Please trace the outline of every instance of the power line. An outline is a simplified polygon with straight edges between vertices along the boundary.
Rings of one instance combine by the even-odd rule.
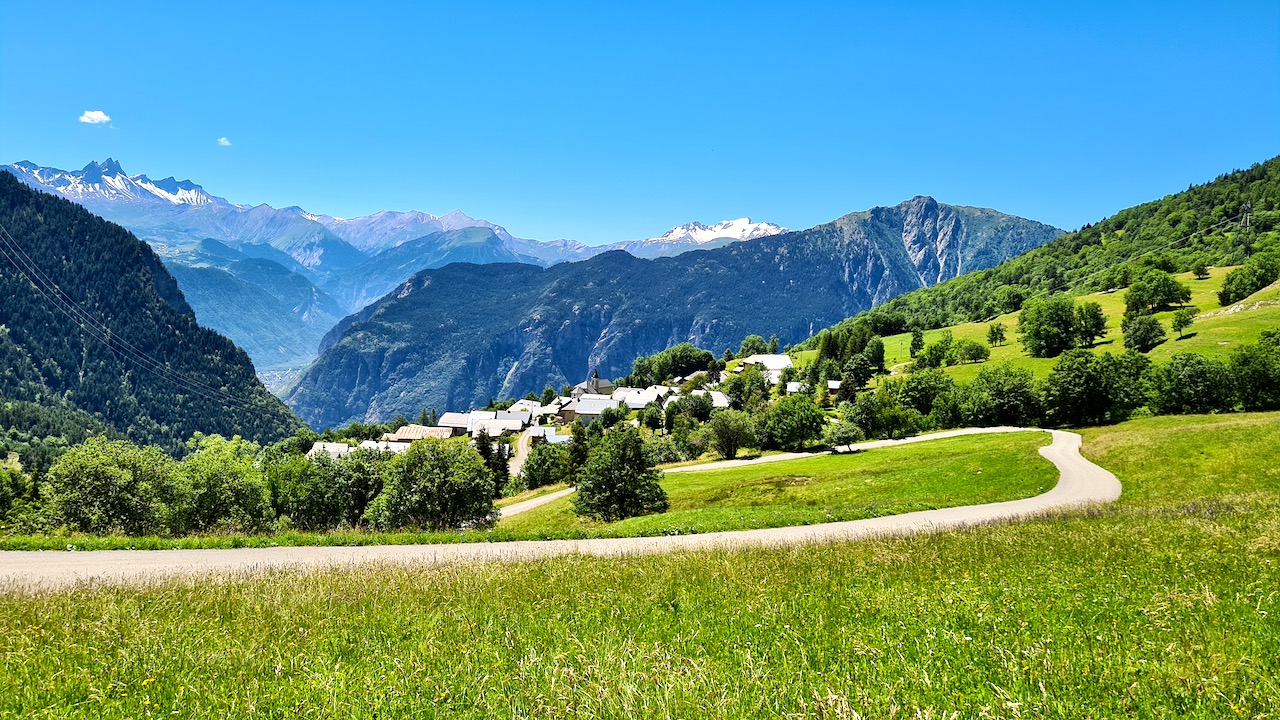
[[[257,407],[257,404],[179,373],[115,333],[67,295],[23,250],[7,230],[0,224],[0,252],[43,298],[74,322],[85,333],[104,344],[114,354],[124,357],[182,390],[215,402],[224,402],[247,408]]]

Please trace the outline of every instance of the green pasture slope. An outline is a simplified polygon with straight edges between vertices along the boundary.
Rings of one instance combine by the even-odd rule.
[[[571,558],[505,565],[420,569],[367,567],[318,573],[287,572],[126,588],[86,587],[59,593],[0,595],[0,717],[366,718],[411,717],[756,718],[760,717],[1047,718],[1116,717],[1275,718],[1280,684],[1280,413],[1144,419],[1086,431],[1085,455],[1117,472],[1126,490],[1111,507],[933,536],[770,551],[710,552],[624,559]]]
[[[1241,309],[1235,312],[1219,306],[1216,294],[1222,287],[1223,279],[1234,267],[1210,268],[1210,278],[1198,281],[1189,273],[1176,274],[1176,278],[1192,290],[1190,305],[1197,308],[1199,314],[1182,339],[1170,327],[1175,309],[1153,314],[1165,328],[1169,338],[1148,353],[1153,360],[1166,361],[1176,353],[1193,352],[1225,360],[1237,346],[1257,342],[1260,331],[1280,325],[1280,289],[1274,286],[1258,292],[1237,304]],[[1016,366],[1031,369],[1037,377],[1047,377],[1058,358],[1030,358],[1017,339],[1018,313],[1010,313],[991,320],[1005,325],[1007,339],[1004,344],[992,347],[990,362],[1010,362]],[[1092,347],[1095,352],[1122,353],[1124,349],[1120,327],[1125,308],[1123,290],[1109,293],[1097,293],[1076,297],[1077,302],[1098,302],[1108,318],[1107,334]],[[885,338],[886,365],[902,374],[910,361],[910,332]],[[938,340],[944,332],[951,332],[956,339],[968,339],[985,343],[989,322],[963,324],[924,332],[925,344]],[[949,366],[946,371],[959,381],[968,382],[975,377],[982,363]],[[816,350],[798,354],[805,365],[816,356]]]
[[[1051,439],[1045,433],[952,438],[852,455],[831,455],[733,468],[667,474],[662,482],[672,504],[668,512],[609,523],[594,522],[575,517],[568,496],[499,522],[498,530],[516,534],[554,537],[568,531],[594,537],[646,536],[816,524],[1031,497],[1051,489],[1057,478],[1057,470],[1037,453]]]

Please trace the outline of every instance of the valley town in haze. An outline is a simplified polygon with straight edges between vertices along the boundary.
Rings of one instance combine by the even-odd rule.
[[[1280,248],[1280,10],[1275,4],[1013,7],[992,3],[580,6],[403,4],[138,8],[76,2],[0,9],[0,717],[779,717],[852,718],[1085,717],[1272,718],[1280,699]]]

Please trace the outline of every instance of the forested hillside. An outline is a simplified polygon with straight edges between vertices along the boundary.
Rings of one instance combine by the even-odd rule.
[[[120,435],[175,451],[196,431],[241,436],[264,442],[294,433],[301,423],[257,380],[247,355],[223,336],[200,327],[175,282],[153,251],[123,228],[99,218],[71,202],[33,190],[5,172],[0,177],[0,319],[0,398],[3,402],[1,451],[18,452],[25,463],[39,464],[61,447],[93,433]]]
[[[1199,266],[1244,265],[1252,256],[1280,249],[1280,157],[1224,176],[1155,201],[1136,206],[983,271],[978,271],[897,297],[864,314],[881,336],[912,328],[929,329],[977,321],[1018,310],[1029,297],[1067,290],[1082,293],[1126,287],[1143,272],[1154,267],[1168,272],[1188,272]],[[1248,209],[1248,225],[1242,226]]]

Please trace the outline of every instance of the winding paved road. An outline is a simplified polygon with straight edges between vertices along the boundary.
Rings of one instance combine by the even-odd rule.
[[[0,589],[57,589],[85,582],[146,582],[165,578],[210,573],[243,573],[282,568],[340,567],[373,562],[419,564],[511,562],[576,554],[613,557],[682,551],[715,550],[749,547],[781,547],[942,531],[993,522],[1022,519],[1055,510],[1114,501],[1121,494],[1120,484],[1113,474],[1080,456],[1081,437],[1077,434],[1051,430],[1052,442],[1039,452],[1060,470],[1060,479],[1053,489],[1036,497],[1012,501],[925,511],[861,520],[805,526],[658,537],[420,545],[344,547],[289,547],[219,550],[110,551],[0,551]],[[859,444],[859,449],[926,441],[962,435],[1026,431],[1019,428],[986,428],[947,432],[901,440]],[[753,464],[782,461],[783,456],[770,456],[738,464]],[[519,504],[551,502],[559,493]],[[510,506],[505,512],[512,515],[518,506]],[[728,463],[716,463],[719,468],[734,467]]]

